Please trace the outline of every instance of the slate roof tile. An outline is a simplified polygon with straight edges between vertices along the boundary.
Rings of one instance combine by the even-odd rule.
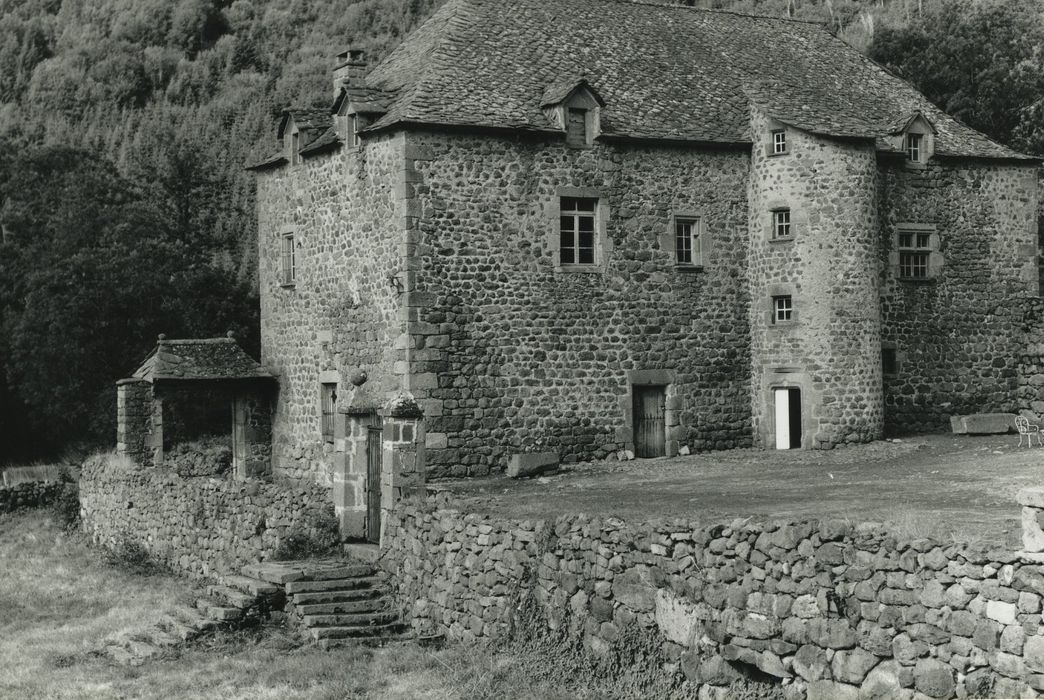
[[[251,357],[231,338],[214,338],[210,339],[162,339],[134,374],[134,378],[150,381],[270,379],[273,375]]]
[[[654,138],[750,144],[749,111],[753,103],[781,121],[812,132],[841,137],[877,139],[905,117],[919,110],[937,127],[936,154],[1030,159],[987,138],[939,110],[912,87],[814,23],[627,0],[450,0],[368,75],[368,85],[391,96],[385,114],[369,129],[378,130],[402,123],[499,127],[538,130],[553,129],[540,107],[549,92],[581,75],[604,100],[601,132],[608,137]]]

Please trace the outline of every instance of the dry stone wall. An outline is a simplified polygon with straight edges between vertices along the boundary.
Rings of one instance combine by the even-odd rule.
[[[329,527],[334,520],[328,489],[312,484],[300,486],[236,481],[204,477],[184,478],[172,470],[138,467],[128,460],[102,455],[88,459],[82,470],[80,484],[81,517],[86,531],[96,543],[109,546],[128,541],[142,545],[156,558],[193,577],[211,577],[215,574],[237,572],[243,565],[270,558],[288,535],[317,535],[316,529]]]
[[[64,483],[58,481],[29,481],[7,486],[0,486],[0,513],[5,513],[50,505],[61,492]]]
[[[401,272],[402,218],[400,181],[403,161],[403,136],[366,139],[366,145],[307,158],[297,164],[258,174],[259,273],[261,302],[262,364],[279,377],[280,392],[273,420],[273,474],[278,478],[330,484],[334,445],[322,440],[320,382],[338,383],[338,406],[349,406],[358,400],[348,379],[361,370],[369,376],[364,388],[374,409],[399,386],[395,378],[396,345],[402,332],[396,278]],[[281,241],[284,233],[294,233],[296,281],[292,286],[281,284]]]
[[[634,384],[666,385],[666,449],[721,449],[749,444],[749,369],[746,284],[746,184],[750,159],[745,149],[680,148],[602,144],[583,149],[569,148],[560,140],[420,132],[408,134],[407,193],[417,218],[416,293],[411,301],[410,389],[424,408],[428,432],[428,469],[431,476],[479,474],[504,467],[511,453],[554,451],[565,461],[611,457],[634,448],[631,388]],[[598,264],[583,271],[559,266],[559,199],[566,195],[599,199]],[[704,265],[697,270],[676,267],[673,216],[700,216],[703,225]]]
[[[610,655],[628,627],[636,625],[658,636],[664,653],[663,673],[700,688],[700,697],[727,697],[726,687],[742,677],[755,677],[784,685],[789,697],[825,700],[869,698],[1036,697],[1044,687],[1044,629],[1041,625],[1044,568],[1022,561],[1013,551],[964,548],[925,539],[901,539],[876,524],[854,526],[846,521],[805,521],[758,524],[745,519],[711,526],[689,521],[631,524],[616,519],[568,515],[553,521],[508,521],[459,512],[441,504],[411,502],[391,516],[382,564],[396,583],[401,607],[417,631],[467,641],[491,639],[506,634],[523,598],[534,595],[547,625],[581,634],[588,653],[602,658]]]
[[[882,162],[879,169],[880,246],[882,339],[895,347],[899,372],[883,379],[888,432],[924,432],[946,428],[949,416],[983,412],[1013,412],[1018,406],[1019,382],[1024,299],[1037,294],[1037,174],[1034,166],[956,161],[938,156],[919,169],[900,162]],[[897,280],[896,235],[902,223],[935,225],[942,267],[934,279],[922,281]]]

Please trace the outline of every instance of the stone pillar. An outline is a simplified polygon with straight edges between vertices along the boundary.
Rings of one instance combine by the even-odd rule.
[[[237,395],[233,403],[233,462],[235,477],[240,480],[251,478],[263,478],[271,473],[271,403],[266,397],[249,393]]]
[[[152,385],[147,381],[139,379],[125,379],[117,382],[117,441],[116,450],[118,455],[128,457],[138,465],[152,465],[152,458],[150,438],[152,413],[151,401],[152,397]]]
[[[1042,526],[1044,522],[1044,488],[1027,488],[1020,490],[1017,494],[1017,501],[1022,507],[1022,538],[1024,559],[1029,559],[1038,563],[1044,563],[1044,530]]]
[[[151,423],[148,444],[152,459],[151,464],[158,467],[164,463],[164,448],[163,444],[164,440],[163,423],[163,398],[153,391],[151,406]]]
[[[411,394],[403,392],[391,401],[383,410],[383,441],[381,486],[382,542],[388,514],[401,499],[417,493],[423,493],[425,482],[425,433],[423,412]]]

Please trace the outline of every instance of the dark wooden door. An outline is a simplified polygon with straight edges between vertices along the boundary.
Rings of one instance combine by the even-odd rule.
[[[665,455],[665,386],[633,386],[633,388],[633,418],[635,451],[636,457],[659,457]]]
[[[367,438],[367,476],[366,489],[367,505],[366,538],[369,542],[380,543],[381,513],[381,476],[383,428],[379,425],[369,427]]]

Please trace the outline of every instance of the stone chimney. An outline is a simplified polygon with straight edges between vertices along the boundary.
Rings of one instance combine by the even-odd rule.
[[[333,75],[333,89],[335,99],[341,88],[347,85],[354,86],[361,86],[365,77],[367,65],[363,49],[346,48],[337,55]]]

